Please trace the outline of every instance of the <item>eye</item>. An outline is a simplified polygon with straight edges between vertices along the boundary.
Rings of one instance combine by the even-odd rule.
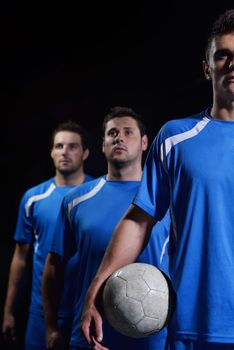
[[[112,129],[108,131],[108,136],[115,137],[117,136],[117,130],[116,129]]]
[[[80,145],[76,143],[71,143],[70,145],[69,143],[69,148],[72,150],[78,149]]]
[[[57,149],[62,149],[63,148],[63,144],[59,143],[58,143],[54,145],[54,148]]]
[[[129,135],[133,134],[133,130],[131,129],[126,129],[125,132],[126,135]]]
[[[232,54],[229,50],[225,49],[221,49],[223,50],[217,50],[219,51],[215,52],[214,57],[215,61],[218,61],[230,59],[232,58]]]

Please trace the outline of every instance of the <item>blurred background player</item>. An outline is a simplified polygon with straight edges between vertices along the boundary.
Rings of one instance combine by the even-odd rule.
[[[59,345],[61,341],[61,335],[56,322],[56,316],[58,301],[53,297],[60,294],[59,288],[62,284],[60,271],[73,254],[78,252],[79,258],[74,277],[77,282],[77,291],[71,340],[69,349],[89,349],[90,347],[80,330],[80,319],[85,296],[89,285],[93,278],[101,261],[114,229],[133,199],[138,189],[142,173],[142,153],[147,150],[148,143],[145,128],[139,115],[130,108],[122,107],[114,107],[104,119],[103,126],[103,151],[106,157],[108,170],[106,175],[81,186],[64,197],[61,211],[58,218],[55,236],[46,261],[42,284],[43,288],[43,299],[47,329],[47,345],[49,349],[62,349]],[[166,336],[166,329],[156,335],[142,339],[129,338],[114,331],[105,321],[104,326],[106,330],[104,341],[112,350],[127,350],[132,349],[163,350]],[[140,261],[153,264],[167,271],[166,245],[168,238],[170,223],[168,219],[157,225],[155,233],[139,259]]]
[[[53,161],[55,169],[55,177],[27,190],[23,196],[20,204],[16,229],[14,237],[16,244],[10,268],[8,287],[5,303],[2,330],[5,340],[13,345],[17,343],[17,321],[16,317],[17,313],[17,305],[25,273],[30,263],[30,254],[31,248],[33,245],[33,259],[31,296],[25,341],[25,349],[42,350],[46,348],[45,343],[45,330],[41,294],[41,283],[44,264],[51,241],[51,237],[63,197],[73,187],[94,179],[84,173],[84,161],[89,155],[89,150],[87,144],[87,136],[86,132],[80,125],[73,121],[68,121],[58,125],[53,132],[51,138],[51,157]],[[70,280],[68,279],[65,284],[67,288],[64,292],[65,294],[62,300],[59,315],[59,324],[66,337],[69,337],[71,315],[72,313],[72,294],[74,290]],[[67,276],[69,279],[69,274],[67,271]]]

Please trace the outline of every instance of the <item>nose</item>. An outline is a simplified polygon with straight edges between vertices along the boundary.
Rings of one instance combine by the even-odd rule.
[[[123,142],[124,140],[124,133],[120,131],[116,134],[115,141],[116,142]]]
[[[234,54],[231,60],[230,58],[229,66],[229,69],[234,69]]]
[[[66,154],[68,150],[68,146],[67,145],[63,145],[62,152],[64,154]]]

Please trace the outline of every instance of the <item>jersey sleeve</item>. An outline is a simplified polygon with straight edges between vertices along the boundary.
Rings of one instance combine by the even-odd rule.
[[[141,183],[138,191],[133,201],[133,203],[141,208],[150,215],[155,218],[156,221],[160,221],[164,216],[169,207],[170,199],[170,190],[169,177],[165,167],[163,163],[163,158],[162,154],[163,150],[161,145],[163,144],[163,131],[162,128],[156,137],[151,146],[145,162]]]
[[[27,243],[31,244],[34,240],[34,233],[32,219],[29,212],[27,210],[27,204],[28,198],[27,191],[23,196],[20,202],[18,213],[16,228],[14,235],[14,239],[18,242],[27,244]]]

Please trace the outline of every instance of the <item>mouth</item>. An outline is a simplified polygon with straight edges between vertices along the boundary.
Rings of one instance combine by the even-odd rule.
[[[114,147],[113,151],[117,153],[126,152],[127,151],[126,147],[121,146],[118,146]]]
[[[70,162],[71,161],[67,159],[63,159],[58,162],[61,164],[69,164]]]
[[[229,83],[234,83],[234,75],[233,74],[229,76],[227,76],[226,81]]]

